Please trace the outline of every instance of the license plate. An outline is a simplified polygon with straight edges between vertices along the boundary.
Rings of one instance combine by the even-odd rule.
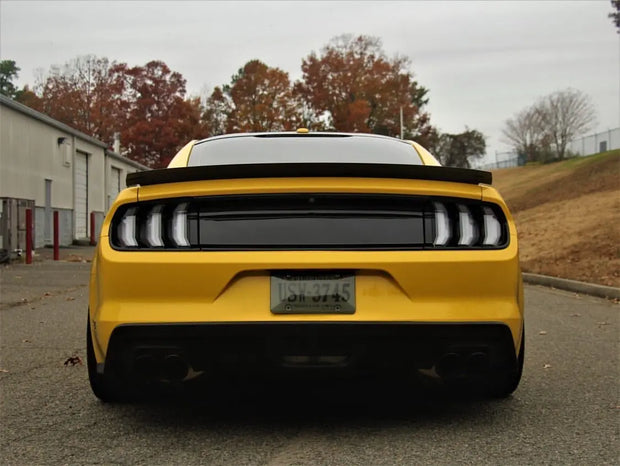
[[[328,313],[351,314],[355,312],[355,275],[348,273],[284,273],[271,275],[271,312],[276,313]]]

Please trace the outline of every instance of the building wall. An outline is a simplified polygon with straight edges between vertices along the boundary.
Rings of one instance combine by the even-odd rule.
[[[73,177],[71,152],[67,159],[67,152],[73,149],[71,135],[37,121],[8,107],[0,106],[0,188],[3,197],[35,200],[35,205],[45,206],[45,179],[52,179],[52,206],[60,208],[73,209]],[[64,138],[69,144],[58,144],[58,138]]]
[[[120,188],[124,189],[126,174],[147,168],[106,150],[105,144],[38,113],[2,98],[0,100],[0,198],[34,201],[34,233],[35,249],[51,243],[53,211],[60,211],[60,230],[61,244],[67,245],[77,240],[83,240],[90,236],[90,220],[84,236],[82,227],[80,237],[76,237],[76,223],[75,162],[78,154],[86,154],[88,161],[88,189],[87,214],[95,213],[95,225],[97,237],[104,216],[117,194],[120,173]],[[51,198],[46,209],[46,184],[51,181]],[[11,244],[11,248],[25,248],[22,244]],[[113,185],[110,179],[115,174],[117,183]],[[11,243],[23,242],[18,236]],[[7,236],[6,231],[0,231],[0,237]],[[0,244],[0,248],[7,246]]]

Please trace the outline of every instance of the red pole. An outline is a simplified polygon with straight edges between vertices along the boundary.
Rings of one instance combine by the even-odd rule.
[[[53,260],[59,260],[59,212],[54,210],[53,215]]]
[[[32,239],[32,228],[33,224],[32,219],[32,209],[26,209],[26,264],[32,264],[32,246],[33,248]]]
[[[91,212],[90,215],[90,245],[92,246],[96,245],[95,228],[95,212]]]

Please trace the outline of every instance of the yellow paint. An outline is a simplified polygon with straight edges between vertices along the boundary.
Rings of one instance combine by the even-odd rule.
[[[110,336],[118,325],[136,323],[198,323],[202,322],[353,321],[443,323],[474,322],[496,322],[505,324],[511,329],[516,352],[520,347],[523,322],[523,293],[518,257],[516,230],[511,216],[501,197],[493,187],[436,181],[360,178],[270,178],[264,179],[210,180],[128,188],[119,195],[104,222],[92,266],[89,301],[96,360],[104,362]],[[455,251],[256,251],[179,252],[115,251],[109,244],[110,219],[120,206],[127,203],[173,197],[288,192],[313,192],[382,193],[417,195],[437,195],[481,199],[499,204],[509,222],[510,245],[502,250]],[[326,269],[331,268],[356,270],[356,313],[349,315],[318,314],[276,315],[270,312],[270,273],[275,270],[296,269]],[[194,141],[182,149],[170,163],[170,167],[186,166]],[[416,143],[411,143],[427,165],[438,165],[436,159]]]
[[[178,168],[187,167],[188,162],[191,151],[193,147],[197,141],[196,140],[192,140],[181,149],[173,158],[168,165],[168,168]]]

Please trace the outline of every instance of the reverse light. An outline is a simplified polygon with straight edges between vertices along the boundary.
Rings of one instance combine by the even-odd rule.
[[[442,246],[447,244],[450,238],[450,222],[448,212],[445,206],[442,203],[436,202],[434,203],[435,211],[435,221],[436,233],[435,240],[433,244]]]
[[[190,246],[187,234],[187,203],[183,203],[176,207],[173,213],[172,222],[172,239],[177,246]]]
[[[501,226],[499,221],[494,212],[491,208],[487,207],[483,207],[483,211],[484,227],[485,233],[483,243],[485,245],[498,245],[500,241],[501,237]]]
[[[129,208],[126,212],[118,226],[118,237],[120,242],[123,247],[137,247],[138,243],[136,237],[136,208]]]

